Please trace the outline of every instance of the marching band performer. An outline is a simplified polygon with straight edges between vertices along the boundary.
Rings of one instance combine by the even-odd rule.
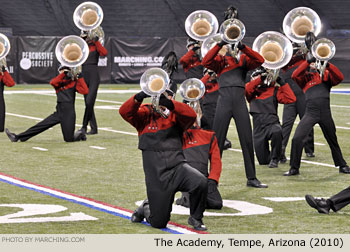
[[[264,82],[266,78],[266,71],[263,67],[253,72],[251,76],[252,80],[245,85],[245,92],[246,98],[250,105],[250,113],[253,118],[253,131],[255,152],[260,165],[267,165],[271,168],[277,168],[282,149],[282,130],[277,112],[278,103],[286,104],[295,102],[296,98],[289,85],[280,77],[278,77],[276,82],[271,84],[270,86],[266,85]],[[271,150],[270,152],[269,141],[271,141]],[[277,83],[281,86],[279,87],[275,84]]]
[[[285,152],[288,142],[295,120],[298,114],[300,119],[304,116],[305,112],[306,104],[305,99],[305,95],[302,89],[295,82],[291,77],[292,74],[296,69],[305,59],[305,54],[301,54],[299,50],[294,49],[292,58],[286,66],[282,68],[282,72],[281,75],[285,81],[289,84],[296,97],[296,102],[287,104],[285,104],[283,109],[282,126],[282,132],[283,136],[282,145],[282,153],[280,159],[281,164],[287,161],[285,154]],[[314,152],[314,132],[312,128],[307,137],[307,141],[305,142],[304,149],[307,157],[315,157]],[[310,41],[313,40],[310,32],[309,31],[305,38],[306,45],[311,51],[311,46],[314,41]],[[296,46],[298,44],[293,44]]]
[[[182,65],[187,79],[192,78],[196,78],[201,79],[203,75],[203,67],[201,63],[200,48],[200,42],[191,38],[188,38],[186,47],[188,51],[185,55],[180,58],[180,62]]]
[[[254,159],[254,152],[251,125],[248,111],[245,99],[245,77],[247,72],[263,65],[264,59],[261,55],[239,41],[238,48],[241,52],[240,61],[228,54],[224,56],[218,54],[224,45],[229,46],[224,40],[209,50],[202,61],[202,65],[207,68],[212,70],[217,74],[219,82],[219,96],[215,116],[213,128],[216,133],[221,155],[222,157],[223,148],[231,118],[234,118],[238,133],[243,155],[245,166],[245,170],[248,181],[247,186],[259,188],[266,188],[267,184],[262,184],[256,177],[256,173]]]
[[[64,141],[69,142],[84,140],[86,140],[86,136],[81,132],[74,134],[76,118],[75,107],[74,105],[75,101],[75,93],[77,92],[84,95],[88,94],[89,90],[81,73],[75,78],[71,72],[71,68],[64,66],[60,66],[58,70],[59,71],[59,75],[52,79],[50,83],[56,91],[57,99],[56,111],[52,114],[43,120],[20,134],[15,134],[6,129],[6,133],[10,140],[13,142],[21,141],[22,142],[26,141],[32,137],[37,135],[60,123],[64,140]]]
[[[344,79],[343,75],[336,66],[328,62],[324,74],[322,78],[315,65],[316,58],[310,53],[308,53],[306,58],[300,66],[293,72],[292,77],[295,82],[304,90],[306,101],[306,110],[304,115],[297,127],[292,141],[292,145],[290,161],[290,168],[288,172],[284,173],[285,176],[289,176],[298,175],[300,166],[302,151],[306,138],[313,126],[317,123],[319,124],[326,139],[331,149],[333,159],[335,166],[339,166],[339,172],[342,173],[350,174],[350,169],[343,157],[340,147],[337,140],[335,125],[331,114],[330,103],[330,91],[332,87],[338,85]]]
[[[13,79],[9,73],[7,68],[5,65],[2,65],[0,70],[0,132],[4,132],[5,118],[5,108],[4,91],[4,86],[11,87],[15,85],[15,83]]]
[[[189,192],[190,198],[190,216],[188,220],[188,224],[192,225],[196,230],[203,231],[207,229],[202,221],[207,190],[207,179],[198,171],[186,163],[182,148],[182,138],[183,132],[193,124],[196,118],[196,114],[192,108],[185,104],[169,99],[162,95],[158,104],[164,108],[166,108],[171,112],[166,119],[149,104],[142,104],[144,98],[149,96],[142,91],[129,99],[120,107],[119,112],[123,118],[138,130],[139,140],[139,147],[142,151],[143,166],[145,175],[147,194],[147,198],[138,209],[135,210],[131,218],[131,222],[140,222],[145,218],[154,228],[165,228],[170,218],[175,193],[179,191]]]
[[[97,95],[98,88],[100,83],[100,77],[98,69],[98,61],[100,56],[106,56],[107,52],[106,48],[101,44],[97,36],[92,39],[89,38],[87,31],[82,31],[81,36],[88,44],[89,48],[89,55],[87,59],[82,66],[82,72],[87,85],[89,89],[89,93],[86,95],[84,95],[85,105],[85,111],[81,131],[89,135],[96,134],[98,133],[98,128],[94,111],[94,106]],[[87,132],[87,126],[90,122],[91,131]]]

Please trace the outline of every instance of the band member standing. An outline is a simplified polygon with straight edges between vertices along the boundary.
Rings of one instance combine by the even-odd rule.
[[[203,97],[202,98],[202,108],[203,114],[201,123],[201,127],[204,129],[213,129],[213,126],[216,108],[218,96],[219,96],[219,85],[217,79],[216,73],[214,71],[205,68],[204,72],[204,76],[201,79],[201,80],[205,86],[205,93]]]
[[[280,159],[281,164],[287,161],[285,154],[285,152],[288,142],[295,120],[298,114],[301,120],[305,113],[306,104],[305,99],[305,95],[303,91],[295,82],[291,77],[292,74],[296,69],[305,59],[305,54],[300,54],[299,50],[294,50],[294,54],[292,58],[288,64],[282,68],[282,72],[281,75],[285,81],[289,84],[294,93],[296,97],[296,102],[284,105],[283,111],[282,124],[282,132],[283,136],[282,145],[282,153]],[[307,137],[307,141],[305,142],[304,149],[307,157],[314,157],[314,132],[312,128]]]
[[[203,67],[201,63],[200,48],[200,42],[195,40],[191,38],[188,38],[186,47],[188,51],[185,55],[180,58],[180,63],[182,64],[185,74],[186,78],[196,78],[201,79],[203,75]]]
[[[147,194],[147,199],[143,203],[133,214],[131,218],[131,222],[140,222],[145,218],[154,228],[165,228],[170,218],[175,193],[179,191],[189,192],[190,196],[190,216],[187,222],[197,230],[204,231],[207,229],[202,221],[207,190],[207,179],[198,171],[186,163],[182,148],[182,138],[183,132],[193,124],[196,118],[196,114],[192,108],[185,104],[169,99],[163,95],[160,99],[159,104],[170,111],[169,117],[165,118],[159,113],[149,104],[142,104],[143,99],[148,96],[142,91],[129,99],[120,107],[119,112],[124,119],[137,129],[139,136],[139,147],[142,151],[143,165],[145,175]]]
[[[254,154],[251,125],[248,111],[245,99],[245,78],[248,71],[263,65],[264,59],[261,55],[239,41],[238,49],[242,52],[239,61],[235,58],[227,54],[223,56],[217,53],[228,43],[222,41],[213,47],[206,55],[202,61],[203,66],[217,73],[219,85],[219,96],[217,104],[213,128],[216,133],[220,150],[221,156],[223,151],[224,142],[227,134],[231,118],[234,118],[243,154],[247,179],[247,186],[261,188],[265,188],[268,186],[261,183],[256,177],[256,173],[254,159]]]
[[[56,91],[57,99],[56,111],[52,114],[43,120],[22,133],[18,134],[11,133],[7,128],[6,133],[10,140],[13,142],[21,141],[22,142],[26,141],[32,137],[37,135],[58,124],[61,125],[64,141],[69,142],[84,140],[86,140],[86,136],[82,132],[74,134],[76,118],[75,107],[74,105],[75,101],[75,93],[77,92],[84,95],[88,94],[89,90],[81,74],[78,75],[76,81],[72,73],[70,68],[62,65],[59,69],[59,75],[52,79],[50,83]]]
[[[343,75],[336,66],[328,62],[322,80],[318,70],[315,66],[315,59],[309,52],[305,61],[293,72],[292,77],[295,82],[304,90],[306,101],[306,110],[304,115],[297,127],[292,142],[291,156],[290,163],[290,170],[283,175],[287,176],[298,175],[300,166],[302,151],[307,135],[315,124],[318,123],[331,149],[333,159],[335,166],[339,166],[339,172],[350,174],[350,169],[346,162],[343,158],[341,150],[337,140],[335,125],[331,114],[330,103],[330,91],[332,87],[337,85],[344,79]]]
[[[9,73],[7,67],[4,65],[2,65],[0,71],[0,132],[4,132],[5,118],[5,108],[4,91],[4,86],[11,87],[15,85],[15,83],[13,79]]]
[[[277,81],[268,86],[264,82],[266,78],[266,70],[262,68],[253,72],[251,81],[246,84],[245,89],[245,93],[247,100],[250,104],[250,113],[253,118],[253,131],[255,152],[260,165],[269,165],[270,168],[277,168],[282,149],[282,128],[278,117],[277,110],[278,103],[286,104],[295,102],[296,98],[288,83],[285,82],[282,78],[278,77]],[[271,150],[270,152],[269,141],[271,141]],[[281,86],[279,87],[275,85],[276,82]]]
[[[98,88],[100,83],[100,78],[97,64],[98,66],[99,56],[107,56],[107,51],[105,47],[99,42],[99,37],[95,37],[91,40],[88,36],[88,32],[83,31],[80,36],[88,43],[89,49],[89,55],[87,59],[82,66],[82,72],[87,85],[89,89],[89,93],[86,95],[84,95],[85,105],[85,111],[81,131],[82,131],[89,135],[98,133],[98,128],[94,111],[94,106],[97,95]],[[91,131],[87,132],[87,127],[90,122]]]

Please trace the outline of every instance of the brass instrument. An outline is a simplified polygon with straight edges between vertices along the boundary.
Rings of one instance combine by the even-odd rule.
[[[2,66],[6,66],[4,67],[7,68],[6,59],[6,57],[9,52],[11,48],[11,46],[9,40],[5,34],[0,33],[0,71],[2,74]]]
[[[140,79],[140,86],[143,92],[151,96],[152,102],[152,106],[162,117],[166,118],[169,116],[170,112],[168,109],[164,109],[160,108],[159,104],[160,96],[165,92],[168,87],[170,83],[170,79],[167,73],[163,69],[159,68],[150,68],[143,73]]]
[[[104,32],[101,26],[100,26],[103,20],[103,16],[104,16],[102,8],[96,3],[92,2],[83,2],[76,8],[73,14],[73,20],[75,24],[78,28],[82,30],[82,32],[87,31],[88,33],[88,37],[91,41],[96,35],[103,46],[104,44]]]
[[[312,55],[316,58],[316,61],[315,65],[316,67],[320,73],[321,79],[323,78],[323,75],[328,61],[334,57],[336,50],[334,43],[330,40],[326,38],[320,38],[322,39],[318,39],[312,46],[312,50],[311,48]]]
[[[305,7],[299,7],[295,8],[288,12],[283,21],[283,31],[288,38],[292,41],[301,45],[297,48],[301,54],[307,54],[308,50],[305,45],[305,37],[308,32],[313,32],[316,37],[321,31],[321,21],[317,13],[313,10],[309,8]]]
[[[185,29],[187,34],[192,38],[199,41],[202,41],[209,37],[217,32],[218,28],[218,22],[216,17],[211,12],[203,10],[193,11],[186,19],[185,24]]]
[[[239,59],[239,51],[237,47],[240,41],[244,38],[246,31],[244,24],[238,19],[232,18],[226,20],[222,23],[220,27],[219,32],[221,35],[222,40],[230,44],[234,44],[233,48],[231,47],[233,51],[231,53],[234,57]]]
[[[280,69],[289,63],[292,57],[293,53],[293,48],[292,44],[288,38],[282,34],[278,32],[272,31],[268,31],[259,35],[254,41],[253,46],[253,50],[257,51],[265,60],[262,66],[266,69],[268,74],[265,80],[265,84],[270,85],[276,80],[279,74]]]
[[[81,65],[87,60],[89,53],[89,49],[86,41],[79,37],[74,35],[70,35],[63,38],[58,42],[55,49],[55,53],[58,61],[64,66],[70,67],[73,75],[75,78],[80,73],[82,68]]]
[[[179,88],[180,94],[184,100],[188,101],[190,106],[193,108],[197,115],[197,117],[196,121],[199,127],[200,125],[200,121],[202,113],[200,108],[200,104],[199,101],[204,94],[205,92],[205,86],[202,81],[196,78],[191,78],[186,80],[180,85],[180,90]]]

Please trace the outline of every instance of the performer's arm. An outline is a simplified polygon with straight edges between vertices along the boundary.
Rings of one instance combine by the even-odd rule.
[[[260,75],[259,77],[256,78],[247,83],[245,87],[245,95],[248,102],[250,103],[256,96],[258,94],[257,89],[258,86],[263,83],[263,82]]]
[[[296,101],[296,97],[294,93],[290,87],[288,83],[286,83],[282,85],[280,86],[277,93],[277,99],[279,103],[286,104],[293,103]]]
[[[292,79],[302,88],[306,85],[305,80],[305,74],[307,69],[309,65],[309,64],[306,60],[293,72],[292,77]]]
[[[334,65],[330,63],[329,62],[329,66],[326,68],[328,71],[328,76],[330,83],[332,86],[336,86],[337,85],[343,81],[344,77],[341,71]]]
[[[220,154],[220,152],[215,134],[213,134],[212,140],[209,153],[210,155],[210,172],[208,178],[208,179],[212,179],[219,183],[219,179],[221,174],[222,168],[222,164]]]
[[[101,41],[97,41],[96,40],[95,45],[100,56],[102,56],[102,57],[107,55],[107,49],[99,42]]]
[[[130,98],[119,108],[119,112],[123,119],[128,122],[133,126],[139,131],[140,131],[144,128],[147,117],[149,114],[148,110],[144,109],[144,107],[140,109],[142,102],[136,100],[135,98],[136,94]]]
[[[223,57],[218,56],[218,52],[221,50],[222,46],[218,46],[220,45],[218,44],[208,51],[208,52],[202,60],[202,65],[207,68],[212,70],[218,74],[221,73],[221,72],[225,66],[224,65],[223,61]]]
[[[78,77],[76,89],[78,93],[83,94],[81,95],[85,95],[88,94],[89,90],[87,85],[83,77],[80,77],[79,79]]]
[[[15,85],[15,83],[13,79],[9,73],[7,72],[9,71],[3,71],[3,80],[4,84],[8,87],[11,87]]]
[[[179,61],[182,65],[184,69],[188,67],[188,64],[189,66],[191,62],[191,58],[195,55],[195,53],[193,50],[189,50],[185,55],[181,57]]]
[[[178,102],[173,100],[174,108],[172,112],[175,113],[176,121],[181,127],[184,131],[185,130],[192,126],[196,119],[197,115],[193,109],[189,106],[188,105],[181,102]]]
[[[244,48],[240,50],[246,55],[246,65],[249,70],[255,69],[256,68],[260,66],[264,63],[264,58],[257,52],[253,50],[249,47],[245,45],[244,44]]]
[[[61,83],[63,82],[65,76],[66,76],[64,72],[61,73],[57,76],[51,80],[50,84],[54,87],[57,88],[61,87]]]

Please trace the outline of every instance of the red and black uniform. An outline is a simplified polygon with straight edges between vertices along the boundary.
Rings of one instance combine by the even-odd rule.
[[[247,72],[262,65],[265,59],[258,53],[246,46],[242,49],[240,59],[238,63],[236,61],[232,56],[222,56],[218,54],[221,48],[219,45],[215,45],[206,55],[201,62],[203,66],[214,71],[218,75],[219,91],[219,96],[216,108],[213,129],[216,133],[221,155],[222,155],[225,140],[231,119],[234,118],[243,154],[246,175],[248,179],[256,179],[256,173],[254,161],[254,154],[251,125],[248,111],[245,99],[245,80]]]
[[[15,85],[15,83],[10,74],[5,70],[4,72],[0,71],[0,132],[3,132],[4,130],[5,118],[5,108],[4,91],[4,86],[11,87]]]
[[[201,79],[203,75],[203,66],[202,66],[200,57],[191,49],[192,50],[188,50],[188,51],[185,55],[180,58],[180,62],[182,65],[185,72],[185,75],[187,79],[190,78],[196,78]]]
[[[199,171],[206,177],[210,180],[214,180],[216,185],[219,183],[219,179],[221,174],[222,166],[219,149],[217,144],[217,140],[214,132],[212,131],[204,130],[198,127],[192,127],[184,133],[183,140],[183,151],[186,159],[189,165],[195,168]],[[214,189],[208,186],[208,193],[206,201],[206,209],[221,209],[223,204],[221,196],[215,185]],[[210,171],[208,174],[208,161],[210,161]]]
[[[324,73],[323,79],[321,79],[320,74],[315,71],[313,72],[308,70],[309,64],[306,60],[293,73],[292,77],[295,81],[304,91],[306,100],[306,110],[304,115],[297,127],[292,142],[291,156],[290,163],[290,167],[297,170],[300,168],[300,164],[302,151],[307,135],[315,124],[318,123],[331,149],[332,155],[335,165],[341,167],[346,166],[346,162],[343,158],[342,153],[337,140],[335,125],[331,114],[330,103],[330,91],[332,87],[339,84],[343,79],[343,75],[337,67],[330,63],[329,64]]]
[[[203,116],[202,117],[202,123],[201,125],[203,129],[213,129],[213,126],[216,108],[218,98],[219,94],[219,85],[217,81],[217,78],[210,80],[210,76],[209,74],[205,74],[201,79],[201,80],[205,86],[205,93],[201,100]]]
[[[279,87],[272,86],[258,87],[264,84],[260,76],[255,79],[247,83],[245,89],[245,93],[247,100],[250,104],[250,113],[253,117],[253,130],[255,151],[259,164],[262,165],[268,164],[272,160],[278,161],[281,154],[282,146],[282,127],[281,127],[277,111],[278,103],[285,104],[296,102],[296,98],[288,83],[286,83]],[[271,152],[269,145],[271,139]]]
[[[202,219],[205,208],[205,201],[207,190],[207,179],[198,171],[186,163],[182,148],[182,138],[184,131],[190,127],[194,122],[196,118],[196,113],[187,105],[173,100],[174,108],[168,118],[164,118],[153,109],[151,105],[143,104],[135,100],[135,96],[133,96],[120,107],[119,112],[124,119],[137,129],[139,137],[139,149],[142,150],[143,165],[145,176],[147,192],[147,196],[149,201],[150,213],[149,221],[152,226],[158,228],[165,228],[170,218],[175,193],[179,191],[189,192],[191,204],[190,207],[190,213],[192,217],[198,220]]]
[[[98,69],[98,62],[100,56],[106,56],[107,52],[106,48],[102,46],[102,45],[99,41],[95,42],[90,41],[88,45],[89,45],[89,56],[85,62],[82,66],[82,72],[87,85],[89,89],[89,93],[84,96],[85,102],[85,111],[82,125],[82,128],[86,131],[88,123],[90,122],[91,131],[97,133],[98,129],[96,120],[94,112],[94,106],[97,95],[98,88],[100,83],[100,77]]]
[[[282,126],[282,133],[283,137],[282,144],[282,156],[285,156],[285,151],[295,120],[298,114],[300,119],[304,116],[306,107],[305,95],[302,89],[295,82],[291,77],[293,73],[296,69],[303,61],[304,56],[293,56],[291,60],[288,65],[282,68],[281,75],[285,81],[289,84],[296,97],[296,102],[287,104],[285,104],[283,109]],[[309,134],[308,133],[307,139],[304,146],[305,153],[314,153],[314,133],[312,128]]]
[[[64,141],[69,142],[78,141],[82,140],[80,136],[74,137],[75,124],[76,120],[75,105],[75,93],[77,92],[84,95],[88,94],[89,90],[84,80],[84,78],[80,78],[76,81],[66,77],[65,73],[62,73],[57,76],[51,80],[50,84],[54,87],[56,91],[57,99],[56,111],[52,114],[40,122],[30,128],[24,132],[17,135],[18,140],[23,142],[40,133],[58,124],[62,124],[61,125]]]

